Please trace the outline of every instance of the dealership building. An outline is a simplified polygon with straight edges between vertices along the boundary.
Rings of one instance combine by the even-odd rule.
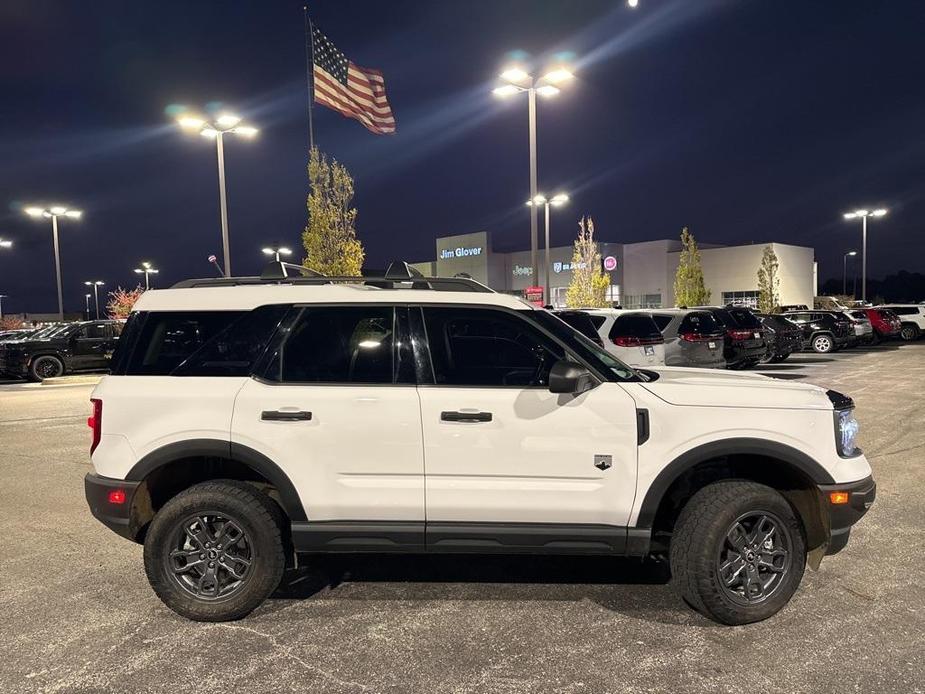
[[[755,305],[758,297],[757,274],[764,248],[769,244],[779,259],[780,299],[781,304],[805,304],[812,307],[816,288],[816,268],[813,248],[777,243],[737,246],[699,244],[705,283],[715,305],[733,302]],[[611,276],[610,300],[626,308],[654,308],[675,306],[673,285],[682,247],[679,240],[657,240],[637,243],[598,242],[604,272]],[[490,232],[481,232],[436,238],[436,260],[413,264],[426,276],[449,277],[464,273],[500,292],[523,295],[532,285],[531,251],[499,252],[493,251]],[[565,294],[572,275],[572,246],[550,247],[549,283],[551,302],[557,307],[565,305]],[[539,249],[539,285],[545,282],[545,250]]]

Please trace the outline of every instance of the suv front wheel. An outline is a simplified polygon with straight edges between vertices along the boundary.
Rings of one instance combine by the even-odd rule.
[[[813,350],[818,353],[828,353],[834,351],[836,347],[835,342],[831,335],[825,334],[820,334],[813,337],[812,344]]]
[[[281,534],[282,514],[271,499],[250,485],[234,480],[218,480],[198,484],[182,492],[165,504],[154,517],[145,539],[144,560],[146,573],[153,590],[165,604],[181,616],[198,621],[226,621],[244,617],[263,602],[279,585],[286,564]]]
[[[711,484],[698,491],[683,509],[676,523],[670,545],[670,562],[673,581],[682,598],[695,609],[713,620],[730,625],[739,625],[763,620],[775,614],[788,602],[800,584],[804,570],[806,554],[802,526],[787,501],[777,492],[769,487],[745,480],[731,480]]]
[[[42,355],[33,359],[29,367],[29,380],[37,382],[50,378],[58,377],[64,374],[65,368],[61,359],[53,355]]]

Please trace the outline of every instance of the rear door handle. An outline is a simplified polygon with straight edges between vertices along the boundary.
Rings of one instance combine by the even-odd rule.
[[[450,411],[442,411],[440,420],[450,422],[488,422],[492,421],[492,413],[488,412],[472,412]]]
[[[312,420],[312,412],[308,411],[289,411],[282,410],[278,411],[263,411],[260,418],[265,421],[308,421]]]

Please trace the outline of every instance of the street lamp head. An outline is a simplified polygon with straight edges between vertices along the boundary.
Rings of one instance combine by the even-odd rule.
[[[536,89],[536,93],[544,97],[551,97],[555,96],[560,93],[560,89],[550,84],[545,85],[541,86]]]
[[[189,130],[199,130],[206,124],[205,120],[196,116],[185,116],[177,119],[177,123],[184,129]]]
[[[854,215],[858,217],[864,217],[869,215],[869,211],[865,209],[859,209],[854,211]]]
[[[857,255],[857,251],[851,251],[846,253],[847,256],[855,256]]]
[[[559,193],[551,199],[551,204],[555,206],[559,206],[563,205],[568,202],[569,198],[567,194],[563,193]]]
[[[533,204],[540,205],[547,203],[547,198],[542,194],[537,194],[532,200]]]
[[[92,294],[88,293],[86,295],[85,293],[85,298],[88,299],[92,296],[90,295]]]
[[[78,210],[68,209],[63,215],[67,217],[73,219],[80,219],[82,215],[82,211]]]
[[[872,216],[879,217],[886,215],[888,211],[885,209],[881,208],[871,212]]]
[[[136,274],[140,274],[144,273],[144,270],[139,268],[134,269],[134,271]]]
[[[508,82],[517,83],[523,82],[530,77],[528,73],[520,67],[516,66],[510,66],[503,71],[500,75],[500,78]]]
[[[35,218],[43,216],[45,211],[43,208],[35,207],[28,207],[24,210],[27,215]]]
[[[627,0],[627,4],[630,8],[634,8],[638,7],[639,1],[640,0]]]
[[[12,246],[12,241],[8,240],[0,240],[0,247],[7,248],[13,247]]]
[[[204,137],[210,139],[214,139],[219,135],[219,131],[214,128],[206,127],[201,130],[200,134]]]
[[[292,252],[289,248],[285,247],[281,247],[276,251],[282,255],[290,256]]]
[[[53,206],[48,211],[53,215],[58,216],[62,216],[67,212],[67,208],[62,206]]]
[[[222,113],[216,120],[216,124],[224,128],[233,128],[241,122],[241,117],[230,113]]]
[[[551,84],[559,84],[571,80],[574,76],[571,71],[563,67],[559,67],[548,72],[540,79],[544,82]]]
[[[253,137],[259,132],[258,129],[252,126],[240,126],[233,128],[230,132],[246,137]]]
[[[493,94],[498,97],[508,97],[523,91],[523,89],[515,85],[511,84],[500,86],[493,90]]]

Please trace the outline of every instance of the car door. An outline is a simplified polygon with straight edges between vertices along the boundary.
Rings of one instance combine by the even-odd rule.
[[[105,368],[108,360],[107,355],[111,350],[111,333],[105,323],[91,323],[82,326],[70,340],[69,348],[70,356],[70,363],[69,368],[83,370]]]
[[[407,311],[392,306],[368,304],[309,306],[295,309],[261,375],[246,382],[236,397],[231,429],[231,443],[251,449],[271,460],[291,480],[300,497],[308,519],[300,545],[305,550],[313,543],[328,549],[377,549],[388,550],[393,542],[423,544],[424,466],[420,412],[409,343],[398,336]]]
[[[419,385],[425,450],[427,533],[428,548],[439,549],[441,545],[487,549],[543,545],[544,534],[600,532],[610,538],[626,536],[621,531],[628,521],[635,491],[637,438],[635,402],[618,383],[605,382],[579,395],[552,394],[547,388],[549,371],[555,361],[569,356],[561,344],[517,312],[496,307],[423,307],[422,316],[429,352],[428,380]],[[412,322],[419,317],[412,309]]]

